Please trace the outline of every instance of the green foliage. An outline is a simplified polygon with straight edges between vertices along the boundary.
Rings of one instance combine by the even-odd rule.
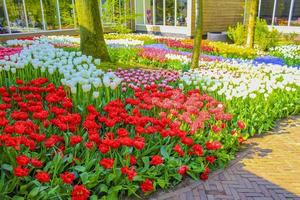
[[[257,19],[256,21],[255,32],[254,41],[255,47],[261,50],[267,50],[277,45],[280,39],[281,35],[276,29],[269,30],[267,23],[264,19]],[[244,44],[246,40],[246,27],[240,23],[239,23],[234,27],[229,27],[228,32],[228,36],[235,44],[240,45]]]
[[[292,32],[294,33],[282,34],[282,35],[284,39],[284,43],[287,44],[293,44],[294,43],[296,38],[298,34],[296,32]]]
[[[130,21],[135,19],[136,15],[131,13],[130,4],[129,0],[121,0],[123,1],[115,0],[107,0],[102,6],[102,16],[103,24],[106,25],[110,26],[115,32],[120,33],[127,33],[131,32],[131,30],[129,26]]]
[[[232,40],[235,44],[239,45],[243,45],[246,39],[245,30],[244,25],[241,23],[237,23],[237,25],[233,27],[230,26],[228,29],[227,33],[230,40]]]
[[[258,48],[262,50],[266,50],[270,48],[274,47],[278,44],[280,37],[280,33],[275,29],[269,30],[267,24],[267,22],[263,19],[257,19],[256,23],[255,34],[255,44],[257,47]]]
[[[134,63],[137,58],[138,58],[137,53],[138,50],[133,48],[109,48],[109,53],[112,59],[112,62],[116,63],[116,62],[125,64],[129,64]]]

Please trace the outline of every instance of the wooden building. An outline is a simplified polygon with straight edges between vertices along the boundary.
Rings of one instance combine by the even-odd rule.
[[[158,33],[164,35],[183,35],[188,37],[192,36],[195,28],[196,12],[197,5],[196,4],[196,0],[135,0],[135,12],[137,16],[135,22],[135,30],[139,32],[147,32]],[[238,22],[243,22],[244,6],[245,0],[204,0],[203,11],[203,23],[204,33],[211,32],[222,32],[227,30],[228,26],[234,25]]]

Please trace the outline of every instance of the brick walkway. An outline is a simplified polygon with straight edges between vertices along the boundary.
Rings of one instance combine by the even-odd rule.
[[[240,152],[235,160],[231,162],[229,166],[225,169],[214,172],[206,182],[189,180],[173,190],[158,193],[150,199],[165,200],[219,200],[249,200],[295,199],[300,200],[300,116],[296,116],[281,121],[274,130],[263,136],[250,139],[245,146],[245,150]]]

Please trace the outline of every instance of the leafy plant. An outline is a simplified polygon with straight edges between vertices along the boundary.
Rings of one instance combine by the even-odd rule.
[[[136,15],[135,14],[131,12],[129,0],[121,0],[123,1],[115,0],[108,0],[103,4],[102,5],[102,17],[104,24],[106,24],[110,26],[115,32],[120,33],[130,33],[131,31],[130,25],[130,21],[135,19]]]
[[[281,34],[275,29],[269,30],[266,20],[257,18],[256,22],[255,31],[254,41],[255,47],[261,50],[268,50],[268,49],[276,46],[280,40],[281,36]],[[246,27],[240,23],[239,23],[234,27],[229,27],[228,32],[228,36],[235,44],[240,45],[244,44],[246,40]]]
[[[245,32],[245,28],[243,24],[241,23],[236,23],[238,24],[234,27],[231,27],[231,25],[228,29],[227,34],[230,40],[232,40],[235,44],[239,45],[243,45],[245,41],[246,37]]]
[[[255,44],[258,48],[262,50],[266,50],[270,48],[275,47],[278,43],[280,39],[281,35],[276,29],[269,30],[266,20],[262,19],[257,19],[256,23],[255,32]]]

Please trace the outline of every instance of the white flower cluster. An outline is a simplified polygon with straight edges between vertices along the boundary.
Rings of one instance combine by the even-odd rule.
[[[21,46],[23,47],[31,45],[36,41],[32,40],[26,40],[14,39],[12,40],[8,40],[6,41],[6,45],[10,47]]]
[[[111,40],[106,40],[106,44],[112,46],[122,46],[126,47],[135,46],[142,46],[144,45],[144,41],[131,39],[109,39]]]
[[[54,45],[65,46],[69,46],[73,44],[75,44],[79,45],[80,43],[80,38],[78,37],[74,37],[66,35],[67,36],[42,36],[37,40],[41,43],[50,43]]]
[[[285,45],[281,46],[275,47],[270,50],[271,53],[275,53],[275,54],[279,53],[281,55],[285,58],[295,59],[299,59],[300,61],[300,45]]]
[[[200,66],[199,69],[193,69],[181,74],[181,82],[180,87],[189,86],[193,85],[197,87],[201,86],[202,89],[209,92],[215,92],[219,95],[224,95],[228,101],[234,98],[241,98],[245,99],[249,97],[254,98],[258,95],[262,94],[266,99],[274,91],[272,90],[280,89],[288,91],[296,91],[300,86],[300,70],[293,68],[284,67],[277,65],[271,65],[261,64],[254,66],[248,63],[240,63],[212,62],[200,62]]]
[[[164,56],[169,60],[174,60],[182,62],[183,64],[187,64],[191,62],[191,58],[186,55],[174,54],[169,53]]]
[[[93,87],[96,89],[103,85],[112,89],[114,89],[120,84],[122,80],[113,73],[111,72],[106,73],[96,67],[96,66],[100,65],[100,59],[94,59],[90,56],[82,55],[82,52],[67,52],[61,49],[56,48],[52,45],[47,43],[43,44],[36,43],[29,47],[24,48],[19,55],[6,56],[4,60],[0,60],[0,73],[2,70],[9,71],[15,74],[18,69],[22,69],[31,64],[34,69],[39,69],[43,72],[47,71],[50,75],[57,71],[62,75],[61,83],[65,85],[70,87],[72,92],[74,93],[77,91],[77,87],[80,86],[84,92],[90,91]]]

